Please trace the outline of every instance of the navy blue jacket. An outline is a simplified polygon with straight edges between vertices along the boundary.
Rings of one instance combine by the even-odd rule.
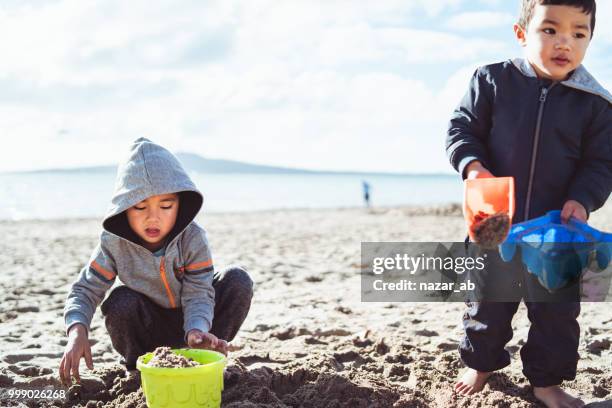
[[[575,70],[568,80],[556,83],[543,79],[538,79],[529,63],[522,58],[480,67],[474,74],[467,92],[451,116],[446,141],[446,151],[452,165],[464,178],[466,165],[477,159],[496,176],[513,176],[515,180],[515,223],[543,215],[548,211],[562,208],[566,200],[575,200],[581,203],[589,213],[603,206],[612,191],[612,96],[581,66]]]

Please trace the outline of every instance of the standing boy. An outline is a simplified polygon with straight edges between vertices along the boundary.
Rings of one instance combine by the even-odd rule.
[[[521,16],[514,28],[517,40],[526,49],[526,59],[516,59],[479,68],[472,78],[469,89],[451,119],[446,142],[447,153],[453,166],[465,178],[512,176],[515,180],[516,201],[514,223],[542,216],[549,210],[561,209],[564,222],[572,217],[586,223],[589,213],[604,205],[612,188],[612,97],[587,71],[581,64],[593,35],[596,7],[595,0],[522,0]],[[577,319],[580,309],[579,302],[526,302],[531,325],[527,342],[521,350],[523,372],[532,385],[535,397],[550,407],[578,407],[584,404],[560,388],[561,382],[575,378],[578,358],[579,330]],[[510,364],[510,357],[504,346],[512,337],[511,321],[519,302],[496,302],[492,300],[472,303],[464,317],[465,336],[460,346],[461,357],[468,368],[455,387],[458,393],[466,395],[480,391],[491,373]]]

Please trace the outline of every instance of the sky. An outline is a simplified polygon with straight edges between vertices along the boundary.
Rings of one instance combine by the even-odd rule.
[[[443,150],[448,117],[462,96],[475,67],[523,55],[511,29],[518,10],[518,0],[386,0],[366,1],[338,0],[225,0],[221,1],[133,0],[2,0],[0,12],[0,172],[113,164],[121,160],[133,140],[143,135],[173,151],[192,152],[206,157],[230,159],[262,164],[313,169],[427,173],[453,173]],[[584,63],[604,87],[612,90],[612,24],[612,0],[599,0],[595,35]]]

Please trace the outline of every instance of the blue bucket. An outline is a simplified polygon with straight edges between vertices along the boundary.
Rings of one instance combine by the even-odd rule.
[[[586,224],[573,219],[566,224],[562,223],[559,211],[551,211],[544,216],[521,223],[513,225],[505,242],[500,245],[499,249],[502,259],[507,262],[513,259],[518,248],[520,248],[522,260],[528,271],[539,279],[540,283],[551,292],[559,289],[576,280],[589,264],[591,255],[594,255],[596,267],[601,271],[609,266],[612,256],[612,234],[600,231]]]

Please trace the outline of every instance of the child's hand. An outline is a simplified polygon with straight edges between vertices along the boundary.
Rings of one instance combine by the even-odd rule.
[[[229,348],[228,344],[224,339],[219,339],[214,335],[210,333],[205,333],[197,329],[191,329],[188,334],[187,339],[189,347],[194,348],[198,348],[214,350],[222,353],[225,355],[227,355]]]
[[[59,372],[61,381],[64,385],[68,386],[72,385],[71,370],[78,383],[80,382],[79,369],[79,364],[81,357],[84,357],[86,362],[87,367],[91,370],[93,369],[93,363],[90,346],[88,339],[87,330],[82,324],[76,324],[71,327],[68,335],[69,339],[60,363]]]
[[[465,171],[467,179],[491,178],[495,176],[487,169],[483,166],[481,162],[476,160],[470,163],[467,167]]]
[[[564,205],[561,214],[561,218],[564,223],[569,222],[570,218],[573,217],[582,222],[585,223],[587,222],[587,214],[586,210],[583,205],[578,202],[574,200],[568,200]]]

